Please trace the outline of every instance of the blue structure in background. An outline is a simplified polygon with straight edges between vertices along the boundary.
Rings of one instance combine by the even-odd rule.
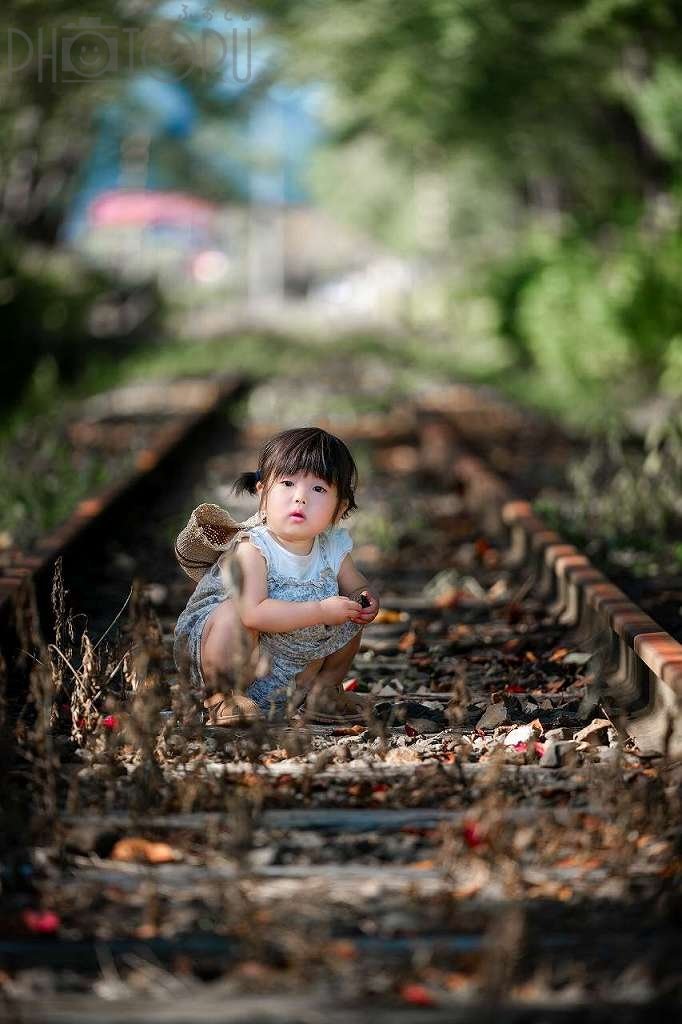
[[[225,180],[226,194],[244,202],[263,204],[300,204],[309,201],[305,178],[311,152],[321,139],[323,132],[317,113],[322,91],[314,87],[291,89],[274,83],[248,104],[243,122],[226,125],[226,150],[230,144],[233,150],[214,162],[212,169],[217,178]],[[141,71],[131,77],[120,101],[103,108],[97,117],[95,138],[90,155],[81,172],[81,184],[62,228],[62,239],[67,242],[76,241],[87,226],[87,211],[92,200],[103,192],[121,187],[121,143],[133,134],[142,132],[151,140],[146,180],[139,186],[148,189],[183,189],[183,182],[164,180],[154,158],[154,140],[172,139],[187,143],[200,118],[191,94],[182,82]],[[242,82],[231,73],[228,60],[222,77],[213,90],[213,97],[228,105],[249,96],[275,58],[275,52],[270,43],[260,39],[249,55],[250,77]],[[179,4],[167,4],[162,13],[177,19]],[[249,19],[249,29],[258,29],[254,19]],[[246,66],[246,56],[241,54],[238,60]],[[193,28],[200,29],[203,25],[197,20]]]

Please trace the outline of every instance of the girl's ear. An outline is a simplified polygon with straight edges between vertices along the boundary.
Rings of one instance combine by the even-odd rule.
[[[263,489],[263,485],[262,481],[257,481],[256,484],[256,490],[258,495],[260,495]]]

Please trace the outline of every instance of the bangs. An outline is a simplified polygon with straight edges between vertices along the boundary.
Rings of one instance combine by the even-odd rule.
[[[338,484],[342,478],[338,466],[327,446],[323,444],[313,447],[300,441],[294,441],[291,445],[286,447],[278,453],[273,466],[273,476],[293,475],[297,473],[308,474],[323,480],[330,484]]]

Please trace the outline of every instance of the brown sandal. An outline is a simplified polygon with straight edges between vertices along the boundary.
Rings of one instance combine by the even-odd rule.
[[[249,698],[243,695],[217,693],[203,701],[203,705],[207,712],[206,724],[211,726],[228,727],[243,725],[253,721],[262,720],[263,717],[257,704]]]

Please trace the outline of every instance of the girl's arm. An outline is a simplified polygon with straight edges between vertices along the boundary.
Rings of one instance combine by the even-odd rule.
[[[246,628],[264,632],[285,632],[324,623],[329,616],[330,610],[341,621],[349,619],[357,607],[353,601],[346,602],[347,607],[340,604],[344,599],[339,597],[325,600],[327,606],[335,602],[334,607],[324,609],[321,601],[287,601],[268,598],[266,567],[266,562],[261,552],[245,538],[238,545],[235,556],[243,574],[243,586],[241,596],[236,602],[241,622]]]
[[[370,591],[369,583],[365,577],[356,567],[350,554],[346,554],[339,570],[338,577],[339,593],[359,601],[361,593],[366,593],[370,603],[369,607],[362,608],[352,620],[365,626],[375,618],[379,610],[379,594],[373,587]]]

